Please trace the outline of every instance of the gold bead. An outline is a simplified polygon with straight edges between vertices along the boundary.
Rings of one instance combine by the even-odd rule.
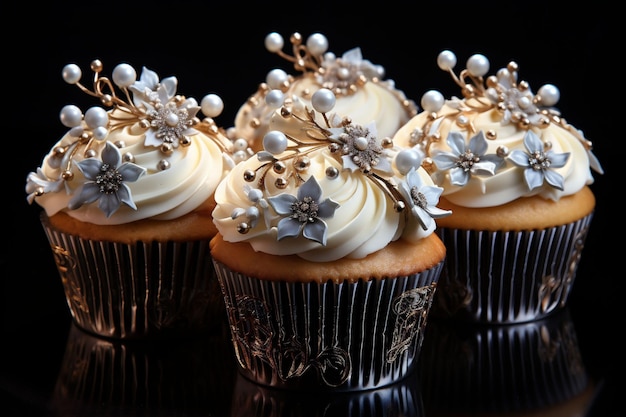
[[[255,180],[256,176],[256,172],[252,170],[245,170],[243,174],[244,180],[247,182],[251,182]]]
[[[68,181],[72,180],[74,178],[74,174],[69,170],[65,170],[61,175],[61,178],[62,176],[63,180]]]
[[[281,174],[285,172],[286,170],[286,166],[284,162],[282,161],[276,161],[273,165],[273,171],[278,174]]]
[[[300,172],[305,171],[309,167],[311,162],[309,157],[305,156],[303,156],[298,158],[294,161],[295,169]]]
[[[169,161],[162,159],[164,160],[160,160],[158,164],[158,169],[161,170],[165,170],[169,169],[171,165]]]
[[[284,189],[287,187],[288,183],[288,182],[285,178],[281,177],[280,177],[276,179],[274,185],[279,189]]]
[[[183,135],[183,137],[179,139],[179,142],[181,146],[186,147],[190,146],[192,142],[191,138],[189,136]]]
[[[161,147],[160,148],[161,152],[165,154],[171,154],[173,151],[173,147],[171,143],[162,143]]]

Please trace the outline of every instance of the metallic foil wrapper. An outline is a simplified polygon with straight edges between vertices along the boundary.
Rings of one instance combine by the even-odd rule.
[[[543,415],[543,410],[551,410],[544,415],[565,416],[586,415],[585,411],[593,400],[594,385],[584,366],[574,326],[567,307],[544,319],[521,324],[505,325],[477,325],[444,320],[432,320],[427,330],[418,369],[425,409],[429,416],[460,414],[485,415]]]
[[[447,250],[445,265],[440,277],[438,291],[433,304],[433,316],[454,318],[472,322],[511,324],[541,319],[565,306],[572,287],[592,217],[593,213],[575,222],[541,230],[515,231],[485,231],[438,228],[437,232],[446,246]]]
[[[54,416],[171,416],[175,415],[198,416],[227,416],[230,407],[237,372],[233,357],[232,346],[228,341],[228,331],[227,326],[205,338],[178,340],[163,340],[158,343],[140,341],[102,338],[83,331],[74,324],[70,328],[62,361],[50,400],[50,409]]]
[[[333,416],[352,417],[374,416],[379,417],[425,417],[417,372],[413,371],[405,378],[398,382],[377,389],[347,392],[338,392],[296,391],[273,388],[251,382],[240,374],[237,378],[231,406],[231,417],[329,417]]]
[[[184,337],[195,337],[208,332],[218,323],[226,320],[222,294],[213,267],[208,240],[181,242],[138,242],[134,244],[90,240],[60,231],[51,226],[46,215],[41,213],[41,222],[51,247],[57,267],[61,277],[69,309],[76,324],[80,327],[99,336],[124,339]]]
[[[406,376],[414,366],[418,357],[428,316],[443,263],[421,273],[408,276],[377,280],[335,283],[331,281],[322,283],[273,281],[256,279],[232,271],[214,260],[217,275],[223,291],[235,353],[242,374],[253,382],[277,388],[346,391],[378,388],[398,381]]]

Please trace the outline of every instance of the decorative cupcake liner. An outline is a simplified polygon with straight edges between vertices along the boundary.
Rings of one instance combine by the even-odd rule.
[[[439,228],[438,233],[447,248],[445,265],[439,280],[439,289],[433,305],[433,317],[451,317],[473,322],[511,324],[540,319],[560,309],[565,305],[573,285],[584,244],[592,218],[592,213],[575,222],[541,230],[515,231],[485,231]]]
[[[159,343],[141,341],[101,338],[72,325],[68,335],[65,351],[49,405],[56,415],[72,416],[121,415],[169,416],[182,413],[188,415],[227,415],[230,405],[237,373],[231,345],[228,341],[228,330],[226,326],[205,338],[178,340],[164,340]]]
[[[521,324],[507,325],[475,325],[445,320],[432,320],[427,328],[418,369],[425,409],[430,412],[440,411],[469,413],[474,412],[490,412],[499,413],[520,412],[556,406],[579,396],[592,385],[581,356],[574,326],[567,307],[544,319]]]
[[[443,262],[428,270],[414,275],[378,280],[336,283],[329,281],[323,283],[271,281],[253,278],[232,271],[221,263],[214,261],[217,275],[223,291],[235,352],[242,374],[254,382],[270,386],[295,389],[310,388],[344,391],[378,388],[400,380],[412,369],[419,353],[425,327]]]
[[[417,372],[413,371],[401,381],[376,389],[347,392],[323,392],[315,391],[313,396],[311,391],[298,391],[279,389],[274,388],[252,382],[240,374],[237,377],[232,400],[230,417],[328,417],[332,416],[355,417],[371,416],[382,417],[397,417],[402,416],[421,417],[425,416]]]
[[[208,240],[181,242],[139,242],[131,244],[91,240],[60,231],[51,226],[46,215],[42,212],[41,221],[50,244],[63,285],[69,309],[77,326],[100,336],[125,339],[181,337],[201,335],[215,326],[217,322],[226,320],[222,294],[213,268]]]

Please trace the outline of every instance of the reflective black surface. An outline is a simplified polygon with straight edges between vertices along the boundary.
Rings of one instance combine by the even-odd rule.
[[[4,17],[20,30],[2,29],[6,47],[5,99],[9,112],[3,123],[4,184],[10,192],[3,200],[0,305],[0,415],[5,416],[290,416],[355,415],[386,416],[473,416],[482,415],[615,417],[626,415],[624,400],[624,329],[623,214],[620,206],[623,144],[621,69],[616,62],[617,12],[604,6],[589,5],[579,10],[568,4],[568,11],[539,2],[453,5],[445,3],[412,12],[392,1],[374,6],[306,3],[311,12],[297,14],[292,3],[264,4],[243,18],[241,3],[192,2],[161,7],[144,3],[139,6],[85,3],[73,6],[45,6],[37,12],[46,18],[45,28],[34,34],[33,6],[22,2]],[[69,102],[87,108],[98,103],[61,79],[61,69],[69,62],[78,63],[86,73],[92,59],[101,59],[109,72],[121,61],[154,69],[161,76],[177,75],[180,92],[198,98],[213,91],[224,98],[225,111],[216,121],[229,127],[236,111],[272,67],[292,71],[288,63],[263,49],[263,37],[273,30],[287,38],[292,32],[327,34],[332,52],[340,53],[359,45],[365,58],[384,66],[388,76],[417,103],[424,91],[435,87],[447,96],[460,94],[458,88],[435,63],[441,49],[453,49],[462,64],[472,53],[485,53],[495,69],[517,60],[520,76],[536,90],[548,81],[561,89],[561,113],[594,142],[594,152],[606,171],[592,184],[597,206],[568,305],[566,325],[546,324],[548,338],[541,338],[542,330],[484,329],[435,323],[424,341],[421,363],[409,378],[379,392],[365,392],[358,395],[324,396],[314,393],[294,394],[252,385],[238,376],[225,332],[204,339],[159,345],[136,344],[129,346],[91,337],[72,327],[60,280],[38,219],[39,208],[26,204],[25,176],[37,166],[54,141],[66,131],[58,120],[59,110]],[[582,373],[567,380],[562,358],[555,372],[551,361],[540,365],[541,352],[553,352],[558,359],[573,352]],[[485,350],[502,354],[485,362]],[[575,350],[558,351],[565,341]],[[218,28],[217,21],[231,26]]]

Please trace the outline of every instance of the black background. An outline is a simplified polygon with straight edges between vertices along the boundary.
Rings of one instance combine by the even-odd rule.
[[[98,103],[61,79],[61,69],[69,62],[81,66],[85,82],[92,76],[88,66],[93,59],[101,59],[109,76],[117,63],[127,62],[139,70],[143,65],[157,72],[160,77],[177,76],[179,93],[199,99],[212,92],[222,96],[226,110],[215,120],[224,127],[231,126],[236,110],[276,66],[293,73],[292,65],[263,48],[264,36],[275,30],[284,36],[286,45],[293,31],[306,36],[319,31],[328,37],[331,50],[338,55],[359,45],[365,58],[386,68],[386,76],[418,104],[422,93],[435,87],[447,97],[461,93],[447,74],[437,68],[436,59],[440,50],[449,49],[457,53],[459,70],[473,53],[483,53],[491,61],[490,75],[513,59],[519,64],[519,75],[535,92],[545,83],[553,83],[561,90],[560,110],[567,121],[585,132],[606,172],[603,176],[594,173],[597,207],[569,303],[585,364],[601,388],[587,417],[617,416],[626,409],[621,395],[625,351],[623,344],[624,263],[620,259],[624,246],[623,214],[619,208],[623,195],[622,175],[618,162],[624,159],[624,110],[623,43],[616,10],[595,3],[564,9],[539,2],[485,2],[423,6],[419,1],[412,5],[387,1],[358,5],[312,2],[266,2],[250,8],[241,2],[178,2],[160,4],[104,3],[33,6],[19,3],[12,13],[4,11],[2,34],[5,54],[2,84],[6,93],[1,135],[5,183],[10,193],[2,199],[1,301],[0,415],[46,415],[46,403],[64,351],[70,322],[60,280],[38,219],[39,207],[27,205],[24,187],[27,174],[35,169],[54,142],[66,131],[57,117],[64,104],[76,104],[85,109]]]

